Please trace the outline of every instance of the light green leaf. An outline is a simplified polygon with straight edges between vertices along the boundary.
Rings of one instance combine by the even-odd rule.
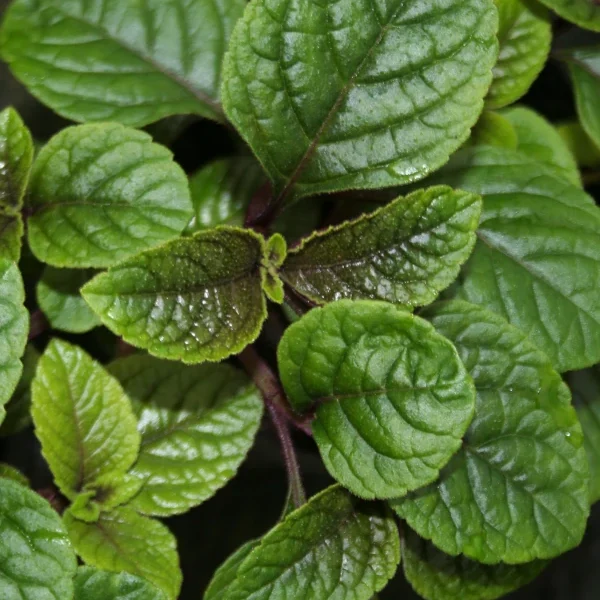
[[[590,197],[545,166],[524,155],[497,148],[481,147],[458,152],[449,164],[431,179],[432,183],[442,181],[454,187],[480,194],[484,197],[484,207],[477,235],[478,239],[472,255],[463,268],[457,293],[461,298],[493,310],[528,334],[529,338],[550,357],[559,372],[586,367],[600,361],[600,304],[597,297],[600,284],[600,212]]]
[[[81,295],[79,290],[96,272],[92,270],[80,270],[58,269],[54,267],[47,266],[37,286],[37,298],[40,309],[44,312],[52,328],[74,333],[84,333],[101,324],[100,319],[89,307]]]
[[[66,128],[54,137],[40,152],[35,161],[28,196],[29,205],[33,213],[27,222],[30,247],[38,259],[57,267],[106,267],[143,250],[177,237],[189,221],[192,210],[187,179],[167,148],[154,144],[148,134],[116,124],[93,124]]]
[[[31,600],[52,599],[69,600],[73,599],[73,577],[77,567],[76,558],[59,516],[42,497],[16,482],[0,478],[0,567],[0,590],[3,600]]]
[[[600,148],[600,46],[595,46],[577,49],[562,55],[568,65],[574,88],[577,113],[582,127],[598,148]],[[598,31],[600,31],[600,5],[598,5]]]
[[[517,133],[509,120],[499,113],[489,110],[485,110],[481,115],[476,125],[473,129],[471,136],[468,141],[468,145],[488,145],[501,147],[516,150],[518,143]]]
[[[491,70],[497,56],[497,12],[491,0],[394,0],[384,3],[355,0],[321,3],[298,0],[251,1],[235,29],[224,61],[223,102],[227,115],[252,148],[273,181],[277,205],[285,199],[354,188],[380,188],[418,180],[447,161],[449,155],[465,141],[482,108],[482,101],[491,81]]]
[[[100,570],[90,567],[79,567],[74,581],[75,587],[75,600],[166,600],[165,594],[145,579],[125,572],[115,573]]]
[[[124,476],[137,457],[140,441],[135,418],[128,399],[119,383],[81,349],[65,342],[53,339],[39,361],[35,378],[32,385],[32,414],[36,435],[42,444],[42,452],[49,465],[57,485],[64,495],[72,500],[81,492],[96,491],[102,478],[109,474]]]
[[[473,384],[453,346],[422,319],[384,302],[342,300],[311,311],[287,329],[278,348],[278,360],[281,380],[292,405],[298,412],[316,408],[316,417],[312,424],[313,434],[326,467],[332,476],[358,496],[366,498],[388,498],[401,496],[436,479],[440,470],[461,446],[461,439],[472,419],[475,394]]]
[[[262,288],[266,295],[271,301],[279,304],[283,303],[285,295],[283,282],[280,276],[280,268],[283,264],[286,258],[288,250],[285,238],[279,233],[275,233],[267,240],[265,248],[265,267],[262,271]]]
[[[9,107],[0,112],[0,208],[18,210],[23,206],[23,198],[29,178],[33,156],[33,141],[30,133],[19,115],[13,108]]]
[[[475,233],[481,210],[481,199],[476,195],[454,190],[444,185],[414,192],[391,203],[370,214],[314,234],[291,250],[281,270],[281,277],[299,293],[319,304],[343,298],[358,299],[380,299],[411,307],[428,304],[457,277],[461,264],[469,257],[475,243]]]
[[[486,105],[490,108],[498,108],[514,103],[526,93],[541,71],[549,55],[552,37],[551,22],[549,11],[535,0],[496,0],[500,23],[498,35],[500,43],[500,50],[498,60],[493,70],[493,81],[486,99]]]
[[[573,400],[584,434],[584,444],[586,449],[590,471],[590,502],[594,503],[600,500],[600,367],[596,366],[592,368],[567,374],[567,380],[573,396]]]
[[[240,156],[214,161],[205,166],[190,178],[190,188],[194,214],[186,229],[186,233],[192,233],[221,225],[243,226],[246,208],[255,192],[265,183],[266,179],[260,166],[254,158]]]
[[[10,400],[6,406],[6,416],[4,421],[0,426],[0,437],[11,435],[18,433],[27,427],[31,424],[30,405],[31,407],[31,384],[34,377],[40,354],[32,344],[28,344],[22,358],[23,368],[21,377]]]
[[[576,24],[585,29],[596,31],[600,31],[600,6],[593,0],[541,0],[541,2],[550,8],[560,16],[566,20]]]
[[[596,146],[577,121],[572,121],[561,124],[557,128],[558,132],[574,157],[580,166],[594,168],[600,166],[600,147]]]
[[[16,0],[7,12],[0,36],[0,47],[4,59],[32,94],[63,116],[76,121],[115,121],[138,127],[170,115],[191,113],[218,120],[225,120],[219,102],[222,57],[234,24],[244,10],[245,0],[146,0],[139,2],[72,0]]]
[[[24,352],[29,332],[29,314],[23,304],[25,296],[22,278],[17,265],[0,258],[0,424],[4,419],[6,412],[3,406],[8,402],[16,388],[22,374],[23,366],[20,359]]]
[[[475,416],[460,450],[443,471],[438,481],[390,504],[420,536],[432,541],[440,549],[453,556],[463,554],[468,558],[488,564],[499,563],[516,564],[554,557],[578,545],[583,536],[589,511],[588,486],[588,469],[581,428],[571,403],[569,391],[544,354],[533,346],[521,332],[493,313],[467,303],[457,301],[436,306],[426,311],[437,330],[454,342],[462,360],[473,377],[477,391]]]
[[[561,174],[575,186],[581,187],[581,179],[577,164],[573,155],[556,128],[540,115],[531,109],[524,106],[515,106],[504,110],[501,114],[510,121],[517,135],[518,141],[515,149],[526,155],[530,159],[536,160],[550,166],[556,174]]]
[[[253,540],[244,544],[229,557],[218,569],[215,573],[204,594],[203,600],[228,600],[230,591],[235,583],[239,567],[249,554],[253,550],[260,544],[260,540]]]
[[[137,355],[112,362],[109,370],[120,381],[131,400],[138,420],[141,442],[139,457],[131,473],[144,483],[141,491],[134,499],[131,506],[145,514],[167,516],[184,512],[211,497],[233,477],[253,443],[263,412],[262,399],[243,373],[226,364],[187,366],[179,363],[162,361],[146,355]]]
[[[163,591],[170,600],[175,600],[178,596],[182,580],[175,540],[169,529],[157,520],[139,515],[132,508],[122,507],[109,512],[101,513],[98,523],[86,523],[76,519],[68,509],[63,518],[72,543],[77,553],[87,565],[111,571],[124,571],[144,578]]]
[[[315,600],[326,598],[351,598],[355,600],[370,600],[374,592],[381,590],[395,573],[400,558],[398,532],[395,522],[380,505],[366,503],[354,497],[338,486],[333,486],[320,493],[269,532],[242,562],[237,571],[237,578],[228,591],[227,600],[284,600],[292,598]]]
[[[495,600],[527,584],[540,574],[546,565],[546,561],[536,561],[522,565],[485,565],[468,559],[463,556],[452,557],[439,551],[434,545],[420,538],[414,532],[407,530],[402,538],[402,553],[404,574],[415,591],[426,600]]]
[[[22,237],[24,230],[23,220],[19,212],[9,208],[0,208],[0,260],[6,260],[18,262],[21,253]]]
[[[0,463],[0,478],[9,479],[18,483],[24,486],[29,487],[30,483],[28,478],[16,468],[6,463]]]
[[[146,349],[155,356],[191,363],[220,360],[241,350],[256,339],[266,316],[266,303],[261,287],[261,272],[265,249],[265,239],[251,231],[223,226],[187,238],[176,240],[159,248],[145,252],[122,263],[95,278],[82,289],[83,296],[105,325],[132,345]]]

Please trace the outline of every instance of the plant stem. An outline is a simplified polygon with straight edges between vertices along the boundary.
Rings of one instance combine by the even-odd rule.
[[[48,322],[45,316],[39,308],[30,314],[30,325],[29,329],[28,340],[31,340],[37,337],[46,331],[48,327]]]

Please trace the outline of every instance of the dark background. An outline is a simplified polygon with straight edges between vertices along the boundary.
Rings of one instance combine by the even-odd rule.
[[[265,419],[256,444],[236,478],[210,500],[185,515],[168,519],[167,524],[177,537],[184,578],[181,600],[199,600],[216,567],[241,544],[263,534],[275,523],[282,509],[286,488],[285,475],[277,441],[269,425]],[[512,600],[598,600],[600,596],[600,504],[592,510],[587,534],[581,546],[551,563],[542,576],[528,586],[506,597]],[[209,159],[232,152],[237,142],[231,139],[222,127],[207,121],[200,121],[191,124],[171,145],[177,159],[189,173]],[[11,75],[5,65],[0,64],[0,110],[9,105],[16,107],[32,130],[36,140],[43,141],[68,123],[35,101]],[[523,101],[554,121],[573,118],[574,110],[570,87],[565,71],[556,61],[550,60],[543,73]],[[40,456],[38,444],[31,430],[10,438],[0,439],[0,461],[8,462],[22,469],[31,479],[34,487],[41,488],[50,483],[50,476]],[[300,461],[308,492],[312,495],[332,482],[322,465],[312,441],[298,433]],[[395,578],[380,596],[382,600],[402,599],[409,600],[417,598],[405,581],[400,570]],[[555,45],[585,44],[590,35],[557,22]],[[103,340],[100,330],[87,336],[78,336],[77,342],[97,349]],[[168,141],[170,126],[152,130],[164,142]],[[0,0],[0,16],[8,3]],[[598,186],[593,192],[596,198],[600,197]]]

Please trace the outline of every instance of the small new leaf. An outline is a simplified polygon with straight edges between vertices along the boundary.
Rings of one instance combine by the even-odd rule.
[[[223,102],[226,113],[262,163],[274,183],[275,203],[291,198],[356,188],[378,188],[416,181],[440,166],[465,141],[482,108],[497,53],[497,12],[492,0],[449,0],[441,4],[432,0],[394,0],[381,4],[365,0],[317,3],[298,0],[257,0],[249,4],[234,30],[224,63]]]
[[[547,562],[539,560],[521,565],[485,565],[468,559],[463,556],[452,557],[440,551],[431,543],[418,537],[413,531],[407,529],[402,538],[402,557],[404,574],[415,591],[426,600],[496,600],[532,581],[546,566]]]
[[[222,226],[171,242],[156,249],[147,251],[121,263],[95,278],[82,289],[83,296],[105,325],[132,345],[146,349],[155,356],[191,363],[220,360],[238,352],[256,339],[266,316],[266,303],[261,287],[261,271],[265,248],[264,239],[250,230]]]
[[[498,60],[493,69],[494,78],[486,99],[486,105],[490,108],[499,108],[513,103],[524,95],[542,70],[549,54],[552,38],[551,21],[549,11],[535,0],[498,0],[496,4],[499,12],[499,32],[500,48]]]
[[[131,400],[138,419],[141,442],[139,457],[131,473],[144,485],[132,502],[133,508],[145,514],[167,516],[184,512],[209,498],[234,476],[252,444],[262,417],[263,403],[256,390],[243,373],[226,364],[186,366],[179,363],[163,361],[146,355],[138,355],[115,361],[110,367],[110,372],[120,381]]]
[[[290,515],[262,538],[259,545],[252,550],[238,567],[236,580],[226,590],[228,600],[285,600],[291,598],[301,598],[305,600],[320,600],[324,598],[343,598],[350,597],[354,600],[370,600],[374,593],[382,589],[395,572],[400,559],[398,530],[394,521],[385,511],[381,505],[366,503],[352,496],[340,486],[333,486],[314,497],[305,505]],[[220,595],[207,595],[204,600],[215,600]],[[298,569],[301,564],[302,576],[298,576]]]
[[[455,301],[434,306],[426,311],[436,329],[454,342],[463,362],[473,377],[477,391],[475,415],[461,448],[442,472],[438,481],[401,499],[391,502],[392,506],[420,536],[432,541],[440,549],[453,556],[464,554],[467,558],[488,564],[504,563],[517,564],[554,557],[578,545],[582,538],[589,512],[588,469],[581,427],[571,403],[568,389],[543,353],[535,348],[521,332],[493,313],[465,302]]]
[[[165,526],[158,521],[138,514],[130,508],[122,507],[110,512],[103,512],[96,523],[87,523],[77,519],[67,510],[63,517],[71,541],[77,553],[87,565],[112,571],[124,571],[146,579],[164,592],[169,600],[175,600],[178,596],[182,580],[175,538]]]
[[[475,234],[481,211],[481,199],[476,195],[439,186],[413,192],[370,214],[314,234],[290,251],[280,273],[284,281],[313,302],[321,304],[344,298],[353,299],[379,299],[410,307],[428,304],[456,278],[461,264],[469,257],[475,243]]]
[[[99,317],[92,311],[80,294],[80,288],[92,278],[96,271],[91,270],[80,270],[58,269],[54,267],[47,266],[36,288],[38,304],[48,320],[52,328],[74,333],[84,333],[101,324]]]
[[[140,577],[126,572],[116,573],[83,566],[78,568],[74,582],[75,590],[75,600],[166,600],[166,596],[163,592],[148,581]]]
[[[59,516],[42,497],[20,484],[8,479],[0,478],[0,578],[0,589],[3,599],[11,600],[47,598],[69,600],[73,599],[73,579],[77,566],[76,557]]]
[[[234,25],[244,10],[245,0],[145,0],[141,2],[124,2],[117,0],[90,3],[86,0],[16,0],[8,10],[0,35],[0,50],[17,78],[23,82],[31,93],[58,113],[75,121],[115,121],[138,127],[170,115],[191,113],[218,120],[224,120],[219,101],[222,57]]]
[[[0,259],[0,425],[4,419],[6,413],[4,406],[10,399],[18,384],[22,374],[23,366],[20,359],[24,353],[29,331],[29,315],[24,305],[25,293],[22,279],[18,268],[15,263]]]
[[[152,142],[151,137],[146,133],[113,123],[76,126],[63,129],[41,150],[34,164],[28,196],[29,207],[33,214],[28,221],[28,237],[31,248],[38,259],[57,267],[108,267],[125,258],[179,236],[191,218],[192,209],[187,178],[168,149]]]
[[[312,424],[313,434],[326,467],[332,476],[358,496],[366,498],[388,498],[401,496],[432,481],[461,445],[461,439],[473,416],[475,392],[472,382],[451,343],[437,333],[429,323],[390,304],[382,302],[342,300],[311,311],[286,330],[278,349],[278,361],[282,383],[293,407],[300,411],[316,408],[316,417]]]
[[[53,339],[40,359],[32,388],[32,414],[37,436],[42,446],[42,452],[49,465],[57,485],[64,495],[73,501],[80,492],[96,491],[104,476],[124,476],[137,457],[140,441],[135,418],[128,399],[119,383],[81,349],[65,342]]]

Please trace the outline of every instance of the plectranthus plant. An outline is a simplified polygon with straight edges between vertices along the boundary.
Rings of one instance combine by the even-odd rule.
[[[43,490],[10,462],[0,464],[0,597],[4,600],[384,600],[401,577],[425,600],[494,600],[534,580],[557,557],[581,544],[592,504],[600,499],[600,267],[600,212],[591,194],[600,178],[600,37],[600,4],[593,0],[141,0],[14,0],[4,12],[0,33],[0,57],[38,105],[62,118],[56,131],[37,137],[14,106],[0,111],[0,421],[3,440],[33,430],[37,455],[52,480]],[[227,556],[205,589],[182,588],[182,563],[194,566],[194,547],[179,548],[168,521],[213,498],[235,476],[257,438],[275,432],[290,489],[263,533]],[[546,67],[561,78],[552,91],[572,104],[572,118],[553,123],[531,106],[528,91]],[[190,127],[210,121],[212,136],[196,137],[192,146],[204,157],[190,169],[172,148]],[[327,471],[331,484],[306,495],[298,444]],[[211,151],[214,138],[229,140],[231,152]],[[198,530],[194,544],[209,547],[214,541]]]

